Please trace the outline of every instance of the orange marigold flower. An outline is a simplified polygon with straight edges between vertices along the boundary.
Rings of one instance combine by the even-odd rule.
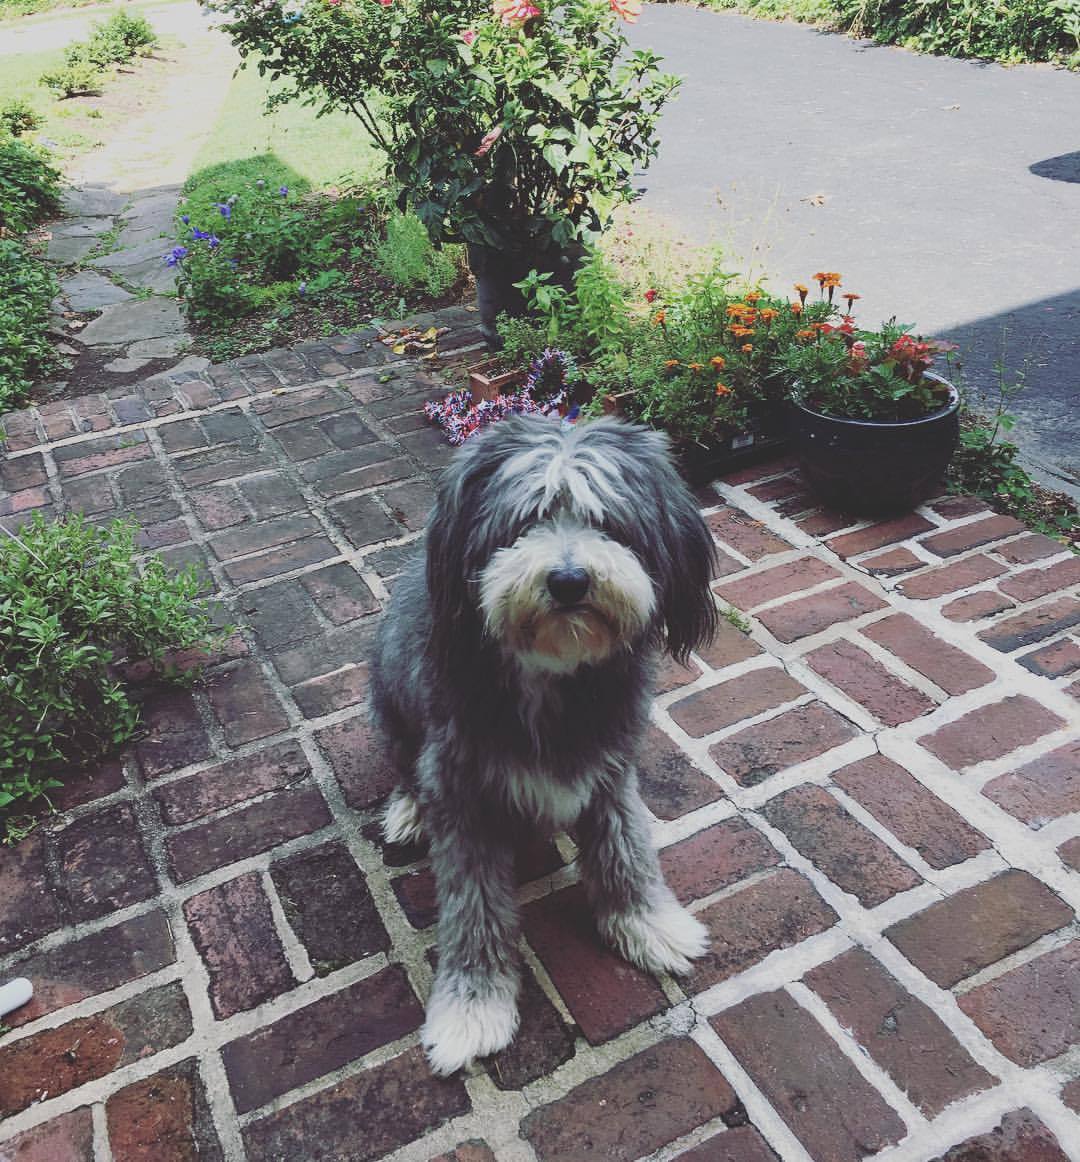
[[[790,305],[791,312],[797,316],[803,312],[803,302],[796,303],[792,302]]]
[[[794,287],[800,295],[801,298],[805,298],[808,293],[808,287],[800,283],[795,283]]]
[[[710,359],[710,365],[717,370],[721,370],[726,366],[726,361],[724,357],[720,355],[716,355]]]
[[[717,382],[715,392],[716,390],[716,395],[722,397],[731,394],[731,388],[722,382]]]
[[[666,313],[664,309],[660,309],[654,314],[652,321],[654,325],[664,325],[666,318]]]
[[[761,308],[759,312],[759,317],[761,321],[767,324],[777,317],[779,311],[774,308]]]
[[[704,365],[696,362],[692,362],[687,365],[689,370],[696,373],[704,370]]]
[[[732,324],[728,327],[733,336],[740,338],[748,337],[754,334],[754,329],[740,324]]]
[[[825,280],[827,277],[827,272],[819,271],[814,273],[813,278],[821,284],[823,285]]]
[[[752,344],[746,343],[741,346],[741,351],[744,353],[751,353],[754,349]]]
[[[664,368],[671,369],[679,366],[679,360],[675,359],[669,359],[663,362]]]
[[[796,332],[795,338],[801,340],[806,340],[814,338],[815,332],[811,329],[804,329]]]
[[[748,303],[753,304],[759,301],[762,296],[760,292],[750,292],[744,296],[747,302]]]
[[[740,316],[751,309],[748,304],[739,302],[739,303],[730,304],[726,309],[726,314],[730,317],[736,317]]]
[[[826,272],[824,285],[827,287],[837,288],[841,285],[842,277],[838,272]]]
[[[848,305],[848,313],[850,314],[852,308],[852,304],[862,298],[860,295],[848,292],[844,294],[843,298],[845,299]]]

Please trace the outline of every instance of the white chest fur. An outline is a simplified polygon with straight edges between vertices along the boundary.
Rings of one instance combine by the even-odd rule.
[[[592,797],[593,783],[591,778],[581,779],[570,786],[539,770],[512,769],[498,772],[491,781],[493,785],[500,787],[508,806],[525,818],[545,823],[556,829],[564,829],[576,822]]]

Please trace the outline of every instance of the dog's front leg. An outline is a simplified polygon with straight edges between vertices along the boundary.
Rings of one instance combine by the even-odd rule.
[[[680,905],[664,880],[650,835],[648,817],[637,789],[636,774],[628,768],[598,782],[597,788],[578,825],[582,876],[602,936],[632,962],[650,972],[688,973],[691,967],[690,961],[706,952],[709,934],[702,924]]]
[[[427,812],[431,835],[431,859],[437,883],[439,911],[439,962],[421,1038],[434,1072],[447,1076],[478,1057],[499,1051],[511,1041],[518,1028],[516,950],[518,928],[513,850],[506,837],[495,834],[489,822],[455,817],[448,809]]]

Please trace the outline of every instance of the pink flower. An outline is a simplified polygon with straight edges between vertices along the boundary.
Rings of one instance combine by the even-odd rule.
[[[474,156],[478,157],[482,157],[487,154],[502,135],[503,129],[501,125],[489,131],[483,138],[479,146],[474,152]]]
[[[642,5],[641,0],[609,0],[609,5],[612,10],[625,21],[629,23],[636,23],[642,11]]]
[[[530,20],[540,15],[540,10],[528,0],[493,0],[493,12],[503,25],[509,27],[521,27]]]
[[[477,35],[476,30],[468,29],[461,34],[463,40],[467,46],[471,46],[475,40]]]
[[[386,7],[390,7],[394,0],[378,0],[381,6]]]

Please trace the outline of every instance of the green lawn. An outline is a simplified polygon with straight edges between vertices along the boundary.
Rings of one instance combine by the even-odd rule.
[[[339,112],[318,119],[313,108],[291,103],[267,114],[264,107],[271,83],[252,65],[236,74],[216,124],[196,158],[186,190],[196,199],[209,187],[215,199],[228,197],[230,184],[240,186],[261,178],[270,186],[287,185],[299,192],[340,184],[347,185],[375,177],[381,171],[381,156],[356,118]]]

